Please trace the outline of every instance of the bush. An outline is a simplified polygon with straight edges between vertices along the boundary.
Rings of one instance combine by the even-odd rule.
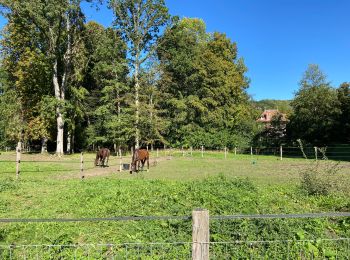
[[[341,176],[339,173],[340,168],[339,163],[326,162],[324,163],[315,162],[315,163],[301,171],[301,188],[306,191],[310,195],[327,195],[334,192],[339,191],[343,191]]]

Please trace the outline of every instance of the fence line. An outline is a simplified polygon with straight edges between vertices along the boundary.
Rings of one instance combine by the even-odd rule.
[[[190,220],[192,217],[188,215],[182,216],[121,216],[101,218],[95,217],[97,218],[43,218],[39,219],[25,218],[1,218],[0,223],[18,223],[41,222],[88,222],[111,221],[127,221],[160,220]],[[216,215],[208,217],[211,220],[217,220],[240,219],[277,219],[275,218],[284,219],[313,218],[320,218],[343,217],[350,217],[350,212],[329,212],[325,213],[312,213],[290,214],[249,214],[227,215]]]

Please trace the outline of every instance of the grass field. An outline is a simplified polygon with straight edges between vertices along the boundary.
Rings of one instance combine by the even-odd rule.
[[[22,154],[21,175],[19,180],[15,181],[15,153],[1,153],[0,158],[0,218],[73,218],[131,216],[177,216],[190,215],[194,208],[208,208],[211,215],[291,213],[350,211],[350,198],[347,192],[333,192],[327,195],[309,196],[300,187],[300,171],[313,165],[313,161],[301,159],[282,159],[272,156],[229,155],[225,160],[223,153],[206,153],[203,159],[200,153],[183,157],[181,153],[161,154],[155,166],[154,160],[155,154],[151,155],[151,171],[131,175],[127,171],[119,172],[119,159],[112,155],[110,159],[110,167],[101,168],[93,166],[94,154],[84,154],[84,180],[80,180],[80,154],[68,155],[61,158],[50,155]],[[191,242],[191,221],[168,220],[157,221],[142,221],[59,223],[0,223],[0,242],[3,246],[23,244],[72,244],[76,245],[91,244],[150,242],[169,243],[180,241]],[[321,256],[348,253],[350,249],[338,244],[326,246],[316,239],[337,239],[350,237],[350,218],[332,218],[331,219],[251,220],[212,221],[211,226],[211,242],[225,241],[316,240],[302,245],[295,253],[300,253],[300,248],[312,254]],[[258,247],[254,250],[249,247],[242,249],[226,250],[226,255],[242,254],[236,258],[247,257],[246,252],[260,256],[268,256],[266,246]],[[185,244],[175,250],[174,247],[162,249],[166,259],[175,258],[187,258],[189,247]],[[350,162],[342,162],[338,166],[343,186],[348,186],[350,182]],[[64,254],[71,256],[69,250],[52,250],[51,254],[45,250],[40,254],[45,258],[58,258]],[[287,251],[286,246],[270,251],[276,256]],[[223,247],[218,246],[215,250],[217,255],[224,255]],[[149,255],[149,248],[144,253],[139,246],[138,251],[141,256]],[[3,255],[0,247],[0,256],[9,257],[9,250],[3,250]],[[73,252],[84,258],[86,250]],[[105,255],[109,248],[100,248]],[[123,163],[129,162],[130,158],[125,156]],[[150,259],[161,257],[153,254]],[[325,165],[329,162],[320,162],[321,166]],[[136,252],[129,248],[129,253]]]

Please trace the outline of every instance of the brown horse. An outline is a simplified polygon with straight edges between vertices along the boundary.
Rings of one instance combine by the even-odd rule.
[[[95,166],[99,165],[98,164],[99,162],[101,167],[108,166],[108,162],[110,154],[110,150],[107,148],[102,148],[97,152],[95,162]],[[106,161],[106,166],[105,164]]]
[[[142,171],[146,160],[147,162],[147,173],[149,170],[149,152],[145,149],[135,149],[134,153],[133,153],[131,165],[130,172],[131,175],[133,171],[139,172],[140,161],[142,165]]]

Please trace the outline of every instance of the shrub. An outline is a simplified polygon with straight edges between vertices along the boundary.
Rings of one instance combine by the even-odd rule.
[[[339,163],[335,163],[326,161],[328,162],[322,163],[316,162],[302,170],[300,175],[301,177],[301,188],[305,190],[309,195],[327,195],[336,191],[343,191],[341,176],[339,173],[340,168]]]

